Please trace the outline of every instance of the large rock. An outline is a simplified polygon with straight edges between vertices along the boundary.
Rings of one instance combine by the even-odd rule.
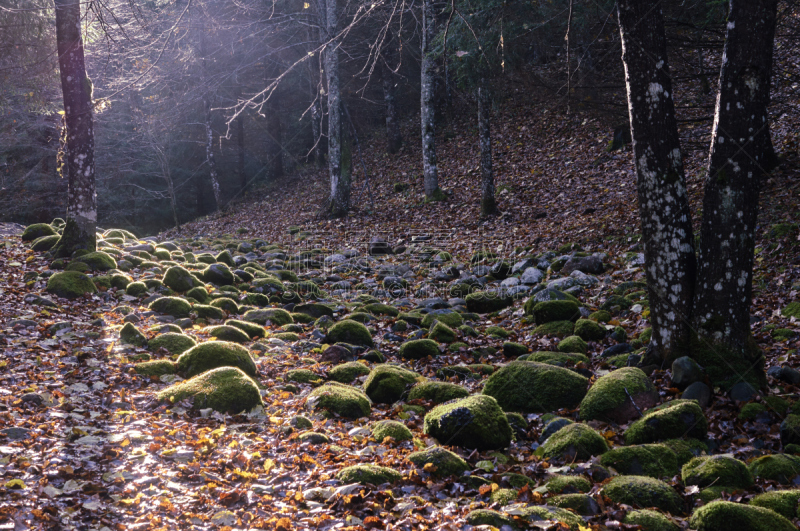
[[[586,341],[600,341],[605,338],[607,332],[605,328],[592,320],[586,319],[580,319],[575,323],[574,332],[575,335]]]
[[[571,257],[564,265],[561,271],[562,274],[568,275],[574,271],[579,271],[588,274],[602,274],[605,270],[601,257],[594,255],[586,257]]]
[[[84,263],[93,271],[106,271],[117,268],[117,264],[114,258],[110,255],[101,251],[96,251],[80,256],[79,260]]]
[[[653,507],[675,514],[682,513],[682,499],[672,487],[665,483],[656,479],[644,476],[616,476],[604,487],[603,493],[614,502],[627,504],[644,508]]]
[[[535,285],[540,283],[544,278],[544,273],[539,269],[535,267],[529,267],[524,270],[520,278],[520,283],[527,285]]]
[[[601,455],[608,451],[608,446],[603,436],[585,424],[579,423],[574,423],[561,428],[548,438],[542,446],[543,456],[549,458],[559,458],[571,461],[578,460],[582,461],[596,455]]]
[[[574,408],[579,404],[586,394],[588,379],[568,369],[547,364],[524,361],[513,361],[491,375],[484,386],[483,393],[496,399],[501,408],[507,411],[536,412],[545,413],[564,408]]]
[[[218,285],[230,285],[234,284],[234,276],[228,266],[223,263],[215,263],[210,265],[205,269],[203,270],[202,275],[204,281]]]
[[[293,323],[294,321],[290,313],[283,309],[279,308],[269,308],[265,309],[249,310],[242,315],[242,319],[245,321],[265,325],[268,321],[273,326],[282,326]],[[216,299],[215,302],[222,299]]]
[[[469,397],[469,391],[465,388],[459,385],[453,383],[437,381],[428,381],[417,383],[409,392],[408,401],[420,399],[432,401],[436,405],[458,399]]]
[[[465,460],[454,453],[439,446],[434,446],[421,451],[415,452],[408,455],[407,459],[417,467],[425,470],[437,477],[443,477],[455,475],[460,477],[465,472],[469,471],[470,467]]]
[[[325,338],[325,343],[339,343],[339,342],[357,345],[362,345],[370,347],[373,346],[373,341],[369,330],[362,324],[354,320],[346,319],[336,323],[329,329]]]
[[[749,465],[749,469],[753,476],[787,485],[791,485],[800,473],[800,458],[786,454],[775,454],[773,455],[764,455],[752,461]]]
[[[783,421],[780,426],[780,436],[781,442],[784,447],[789,444],[800,444],[800,415],[794,414],[789,414]]]
[[[798,513],[798,506],[800,503],[800,489],[792,489],[790,490],[776,490],[765,492],[756,496],[749,501],[750,505],[761,507],[771,510],[787,518],[792,519],[796,517]]]
[[[672,365],[672,383],[680,389],[684,389],[693,383],[702,381],[704,377],[703,371],[699,364],[691,358],[686,355],[675,360]]]
[[[148,342],[146,336],[135,327],[132,323],[129,322],[124,325],[120,331],[120,342],[123,344],[128,344],[141,347],[145,346]]]
[[[665,403],[646,412],[642,418],[632,423],[625,432],[625,439],[627,444],[643,444],[661,440],[688,437],[699,439],[705,439],[707,434],[708,422],[701,408],[693,401],[678,399]]]
[[[418,340],[411,340],[404,343],[400,346],[399,356],[404,359],[421,359],[429,357],[434,357],[438,356],[440,352],[437,343],[430,339],[420,339]]]
[[[171,266],[165,273],[162,278],[162,283],[174,291],[181,292],[185,292],[190,290],[199,284],[199,282],[188,270],[181,266]]]
[[[421,377],[416,373],[394,365],[381,364],[371,370],[364,384],[364,390],[371,400],[376,403],[393,403],[401,399],[409,387],[418,381]]]
[[[533,315],[535,323],[538,325],[555,321],[577,321],[581,315],[578,304],[569,300],[555,300],[551,301],[539,302],[532,306],[526,303],[525,308],[526,313]]]
[[[584,420],[598,420],[611,421],[621,424],[639,416],[639,411],[644,411],[657,403],[659,396],[657,391],[645,373],[640,369],[632,367],[626,367],[614,371],[599,378],[586,394],[580,405],[580,417]]]
[[[247,349],[237,344],[223,341],[209,341],[195,346],[183,353],[177,360],[178,372],[188,377],[196,375],[215,368],[225,366],[238,368],[250,376],[255,377],[257,372],[255,364]]]
[[[149,306],[150,309],[159,313],[172,316],[178,318],[188,317],[192,308],[189,302],[184,299],[177,297],[162,297],[153,301]]]
[[[78,271],[66,271],[53,274],[50,278],[47,283],[46,291],[54,294],[61,298],[74,299],[80,297],[88,293],[92,294],[97,292],[97,288],[88,276]]]
[[[51,225],[44,223],[37,223],[27,226],[24,230],[21,236],[22,241],[32,241],[42,237],[48,236],[57,235],[56,230]]]
[[[188,398],[193,399],[193,407],[197,409],[210,408],[223,413],[238,413],[251,410],[262,403],[260,392],[256,383],[247,375],[236,367],[219,367],[173,385],[159,392],[157,396],[158,401],[175,403]]]
[[[726,501],[714,501],[695,510],[689,521],[689,527],[694,530],[701,531],[796,531],[797,527],[789,520],[777,513],[762,507]]]
[[[475,395],[437,406],[426,415],[424,421],[424,432],[434,437],[442,444],[459,446],[472,449],[486,450],[506,448],[510,443],[512,432],[506,416],[494,398],[484,395]]]
[[[342,483],[347,485],[355,483],[359,483],[363,485],[380,485],[388,483],[394,483],[402,479],[402,474],[390,468],[376,465],[353,465],[344,468],[339,471],[336,476]]]
[[[480,314],[489,313],[501,310],[510,306],[513,304],[513,298],[503,291],[480,291],[468,294],[466,298],[467,307],[468,311]]]
[[[615,448],[603,454],[600,461],[603,466],[614,468],[618,473],[633,475],[644,475],[657,478],[664,476],[671,477],[679,473],[677,454],[670,448],[662,444],[642,444]]]
[[[294,312],[308,315],[316,319],[325,315],[332,317],[334,313],[332,309],[327,305],[316,303],[302,303],[296,305],[293,310]]]
[[[306,405],[310,410],[321,411],[328,416],[339,416],[349,418],[359,418],[369,416],[371,409],[371,403],[366,394],[358,388],[335,382],[329,382],[313,390],[309,395],[306,401]]]
[[[701,488],[713,486],[726,487],[733,489],[750,489],[754,483],[752,474],[745,463],[732,457],[723,455],[695,457],[682,467],[681,474],[684,485],[696,485]]]
[[[171,332],[166,332],[155,337],[148,342],[148,348],[155,351],[163,347],[172,354],[181,354],[195,346],[197,344],[193,337],[181,333]]]

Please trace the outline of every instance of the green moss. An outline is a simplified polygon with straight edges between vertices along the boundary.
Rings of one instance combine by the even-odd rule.
[[[225,318],[225,314],[222,309],[210,305],[196,304],[192,307],[192,311],[196,314],[198,318],[205,319],[210,319],[221,320]]]
[[[435,320],[443,323],[452,328],[456,328],[464,324],[463,317],[458,312],[451,310],[438,310],[427,314],[420,320],[413,324],[421,324],[422,327],[429,328]],[[405,319],[406,313],[399,316]]]
[[[598,311],[594,312],[589,315],[589,319],[602,323],[608,323],[612,318],[611,314],[607,311],[603,310]]]
[[[148,288],[143,282],[137,281],[138,282],[133,282],[128,285],[125,290],[127,295],[137,297],[144,294],[148,292]]]
[[[422,359],[428,357],[435,357],[439,355],[439,351],[438,344],[434,341],[430,339],[420,339],[405,342],[400,346],[399,353],[399,357],[406,359]]]
[[[703,456],[694,458],[682,467],[681,474],[684,484],[702,487],[717,486],[747,489],[752,487],[754,483],[752,474],[744,463],[732,457],[724,455],[715,455],[713,456]]]
[[[54,247],[57,243],[60,238],[61,237],[57,235],[41,236],[32,242],[31,248],[33,251],[42,252],[47,251]]]
[[[725,501],[714,501],[695,510],[689,521],[689,527],[698,531],[796,531],[796,527],[787,519],[777,513],[762,507]]]
[[[562,352],[571,353],[586,354],[588,350],[588,345],[583,339],[576,335],[569,336],[561,340],[558,344],[558,350]]]
[[[707,445],[702,441],[694,439],[668,439],[659,444],[665,445],[675,452],[677,459],[678,465],[682,467],[682,466],[695,457],[701,456],[708,451]]]
[[[781,313],[784,317],[789,318],[793,317],[799,319],[800,319],[800,301],[793,301],[781,310]]]
[[[436,404],[447,402],[451,400],[468,397],[470,392],[465,388],[456,384],[446,382],[430,381],[417,383],[409,392],[408,400],[424,399],[432,401]]]
[[[306,324],[314,323],[315,319],[307,314],[294,312],[290,312],[290,315],[295,323]]]
[[[81,261],[77,260],[73,260],[65,267],[65,271],[74,271],[81,272],[85,273],[91,270],[88,265]]]
[[[506,417],[495,400],[491,397],[484,395],[475,395],[437,406],[425,416],[423,432],[429,434],[444,444],[449,444],[482,450],[489,449],[498,449],[507,447],[511,441],[511,429]]]
[[[497,326],[489,326],[486,330],[486,334],[491,337],[504,338],[510,337],[511,333],[501,327]]]
[[[226,341],[243,344],[248,342],[252,339],[246,333],[239,328],[227,325],[218,325],[220,326],[207,327],[204,331],[211,337],[217,340]]]
[[[218,367],[228,366],[238,368],[250,376],[255,377],[257,372],[252,358],[247,349],[237,344],[223,341],[209,341],[195,346],[183,353],[177,360],[179,374],[180,373],[190,377]]]
[[[659,512],[647,509],[630,511],[621,522],[625,524],[641,526],[641,531],[680,531],[680,528],[668,518]]]
[[[256,324],[244,321],[232,319],[225,320],[225,325],[231,326],[237,328],[247,334],[251,339],[262,338],[266,337],[266,331],[264,327]]]
[[[782,484],[793,484],[793,480],[800,474],[800,459],[791,455],[781,454],[765,455],[752,461],[748,467],[753,476],[775,481]]]
[[[625,433],[626,444],[640,444],[653,442],[664,439],[670,439],[688,437],[699,439],[705,439],[708,428],[708,422],[702,410],[694,400],[673,400],[646,412],[642,418],[632,423]]]
[[[155,351],[161,348],[164,348],[172,354],[181,354],[195,346],[198,343],[191,337],[181,333],[168,332],[155,337],[148,342],[148,348]]]
[[[391,420],[382,420],[375,423],[371,427],[372,437],[379,442],[383,441],[387,437],[391,437],[396,442],[400,442],[413,439],[412,433],[403,423]]]
[[[553,321],[537,326],[534,330],[534,334],[559,337],[560,338],[568,336],[572,334],[574,329],[574,323],[571,321]]]
[[[131,281],[127,276],[120,274],[114,274],[110,276],[110,280],[111,286],[122,290],[126,289],[131,282]]]
[[[290,342],[294,342],[299,340],[299,334],[292,332],[283,332],[277,333],[272,335],[274,338]]]
[[[580,319],[575,323],[574,334],[577,336],[586,341],[600,341],[606,337],[606,329],[602,326],[591,320],[587,319]]]
[[[239,306],[236,301],[228,297],[218,297],[211,301],[208,306],[233,314],[239,314],[240,312]]]
[[[437,370],[436,374],[438,378],[445,380],[453,377],[460,380],[470,379],[476,377],[472,370],[468,366],[460,365],[444,366]]]
[[[483,393],[495,398],[503,409],[507,411],[534,412],[550,412],[563,408],[574,408],[585,395],[588,381],[585,377],[567,369],[550,365],[525,361],[513,361],[490,376],[484,385]]]
[[[192,308],[187,300],[177,297],[162,297],[150,303],[149,308],[152,310],[162,314],[169,315],[178,318],[188,317]]]
[[[767,408],[764,404],[754,402],[743,405],[739,413],[739,418],[746,421],[755,419],[757,417],[761,414],[766,412]]]
[[[582,518],[567,510],[555,507],[539,506],[529,506],[521,510],[521,517],[532,522],[537,522],[541,520],[554,520],[569,527],[572,531],[576,531],[585,523]]]
[[[177,292],[186,292],[197,286],[199,282],[192,274],[192,273],[183,267],[179,266],[173,266],[168,268],[162,278],[162,283]]]
[[[536,324],[539,325],[556,321],[577,321],[580,316],[579,305],[570,300],[550,300],[536,303],[532,306],[527,303],[525,309],[526,313],[533,316]]]
[[[466,523],[472,526],[490,526],[494,528],[500,529],[506,526],[516,530],[517,526],[516,523],[509,517],[497,511],[485,509],[476,509],[478,510],[473,510],[466,515]]]
[[[135,373],[145,376],[160,376],[168,374],[174,374],[176,371],[175,363],[169,360],[154,360],[152,361],[148,361],[141,363],[137,363],[134,367]]]
[[[667,484],[656,479],[644,476],[616,476],[605,486],[603,491],[612,501],[645,508],[654,507],[675,514],[682,513],[682,500],[675,490]]]
[[[496,503],[502,506],[508,505],[516,500],[518,493],[516,489],[507,489],[501,488],[496,490],[492,491],[489,497],[492,503]]]
[[[235,279],[233,274],[226,264],[219,263],[211,264],[202,271],[201,276],[205,282],[212,283],[221,286],[234,284]]]
[[[352,320],[346,319],[336,323],[329,329],[325,339],[325,343],[336,343],[340,342],[371,347],[373,342],[370,332],[364,325]]]
[[[553,477],[547,481],[545,485],[547,488],[548,492],[555,494],[572,493],[586,493],[590,491],[592,487],[591,482],[584,477],[579,475],[559,475]]]
[[[105,252],[99,251],[94,251],[81,256],[80,261],[86,264],[92,271],[106,271],[117,268],[117,264],[114,258]]]
[[[543,352],[536,352],[522,356],[518,359],[522,361],[526,361],[550,364],[563,366],[568,364],[589,363],[589,359],[586,355],[577,353],[555,352],[541,351]]]
[[[312,371],[307,369],[294,369],[286,372],[284,379],[287,381],[291,381],[301,383],[309,383],[319,381],[321,380],[321,377]]]
[[[38,223],[27,226],[24,230],[21,236],[22,241],[32,241],[42,237],[57,235],[57,231],[50,225],[45,223]]]
[[[586,394],[580,406],[580,418],[584,420],[609,420],[612,416],[617,417],[615,410],[630,401],[629,395],[637,400],[637,395],[646,395],[654,401],[658,395],[653,385],[644,372],[637,368],[625,367],[614,371],[599,378]],[[651,442],[649,441],[636,441],[640,442]]]
[[[543,455],[548,458],[560,458],[568,460],[585,460],[595,455],[600,455],[608,451],[608,446],[604,438],[594,430],[585,424],[575,423],[562,428],[548,438],[542,447]]]
[[[376,403],[393,403],[400,399],[405,393],[407,387],[418,381],[419,376],[418,374],[400,367],[391,365],[377,365],[370,373],[364,384],[364,388],[367,395]]]
[[[564,509],[569,509],[582,516],[593,516],[599,512],[599,507],[592,497],[586,494],[580,493],[564,494],[548,498],[547,503],[553,506]]]
[[[329,382],[313,390],[309,395],[306,402],[306,406],[315,411],[322,411],[329,416],[338,416],[350,418],[357,418],[369,416],[371,408],[371,401],[366,394],[357,388],[335,382]]]
[[[298,435],[297,440],[303,443],[307,443],[313,445],[326,444],[330,443],[330,439],[327,435],[317,432],[309,431]]]
[[[679,472],[679,466],[676,453],[664,444],[644,444],[631,446],[614,448],[602,455],[600,461],[603,466],[614,468],[618,473],[629,475],[642,475],[654,477],[673,476]]]
[[[88,276],[78,271],[66,271],[56,273],[50,277],[47,283],[46,291],[60,297],[68,299],[75,299],[81,297],[85,294],[90,294],[97,293],[97,288]]]
[[[498,311],[513,305],[513,298],[505,294],[505,292],[499,293],[484,291],[469,293],[466,297],[467,307],[468,311],[483,314]]]
[[[363,306],[360,309],[368,312],[374,315],[382,315],[395,317],[399,315],[399,310],[392,306],[386,304],[378,303],[372,303]]]
[[[238,368],[232,367],[219,367],[173,385],[161,391],[157,395],[158,401],[176,403],[186,399],[193,399],[193,407],[198,409],[209,408],[225,413],[230,412],[237,413],[250,410],[259,405],[263,405],[257,384],[248,376]]]
[[[503,354],[508,357],[516,358],[523,355],[527,354],[529,352],[529,348],[523,344],[512,342],[505,342],[503,345]]]
[[[148,342],[146,336],[136,328],[133,324],[129,322],[122,327],[120,331],[120,342],[124,344],[128,344],[141,347],[145,346]]]
[[[428,333],[429,338],[435,341],[443,343],[451,343],[456,340],[456,333],[447,325],[441,322],[436,322],[430,329]]]
[[[427,449],[409,454],[407,458],[412,464],[421,469],[428,465],[432,465],[426,470],[435,477],[460,476],[471,469],[466,461],[456,454],[441,447],[436,446],[427,448]]]
[[[208,291],[202,285],[197,287],[193,288],[186,292],[186,296],[204,304],[208,301],[209,297]]]
[[[328,379],[342,383],[350,383],[359,377],[370,373],[370,369],[365,364],[355,361],[350,362],[338,365],[330,369],[328,373]]]
[[[793,519],[798,517],[798,504],[800,504],[800,490],[796,489],[790,490],[776,490],[763,493],[756,496],[749,501],[750,505],[766,508],[779,514],[789,519]]]
[[[402,474],[390,468],[374,465],[355,465],[344,468],[337,473],[336,478],[345,484],[359,483],[363,485],[381,485],[387,483],[394,483],[402,479]]]

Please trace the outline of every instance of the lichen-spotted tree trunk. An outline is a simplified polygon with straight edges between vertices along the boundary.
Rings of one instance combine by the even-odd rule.
[[[696,266],[691,220],[667,58],[663,16],[660,8],[645,0],[619,0],[617,4],[624,62],[633,148],[636,168],[639,206],[645,257],[651,322],[654,330],[648,354],[653,358],[668,360],[678,356],[690,337],[689,319],[692,307]]]
[[[339,42],[336,38],[338,33],[338,22],[339,10],[337,0],[326,0],[326,31],[329,43],[325,51],[325,59],[328,90],[328,162],[331,188],[330,197],[330,214],[333,218],[346,216],[349,208],[350,194],[350,183],[349,176],[342,171],[342,126],[341,97],[339,85],[339,71],[338,48]]]
[[[490,90],[485,80],[481,80],[481,86],[477,89],[478,109],[478,124],[482,181],[481,186],[482,193],[481,204],[481,214],[483,218],[496,214],[498,210],[496,204],[491,141],[490,115],[492,102]]]
[[[396,93],[397,82],[395,74],[392,67],[395,63],[396,57],[395,43],[391,41],[384,47],[381,65],[381,69],[382,83],[386,113],[385,119],[387,139],[387,153],[394,154],[398,152],[402,146],[402,138],[398,116]]]
[[[218,212],[221,206],[220,201],[220,187],[215,157],[213,149],[213,135],[212,122],[211,99],[210,88],[208,84],[208,76],[206,60],[207,56],[207,52],[205,38],[205,32],[201,30],[201,41],[200,43],[202,60],[202,71],[203,81],[206,89],[203,97],[204,115],[206,161],[209,168],[209,176],[215,201],[215,210]]]
[[[772,59],[777,7],[777,0],[731,0],[723,55],[707,174],[704,185],[703,213],[694,314],[694,324],[701,340],[697,350],[705,353],[702,362],[721,366],[732,372],[762,374],[764,359],[751,338],[750,315],[755,238],[761,177],[771,169],[773,153],[769,130],[768,108],[770,97]]]
[[[753,254],[760,178],[768,169],[772,152],[767,115],[777,0],[731,0],[705,188],[699,263],[695,268],[691,229],[666,62],[663,21],[660,11],[644,0],[618,0],[618,5],[635,160],[639,182],[639,198],[653,329],[653,348],[648,352],[666,361],[687,353],[699,361],[714,384],[727,389],[743,380],[760,387],[765,385],[764,360],[751,337],[749,315],[751,299]]]
[[[435,99],[436,71],[436,59],[433,49],[433,44],[436,34],[436,19],[434,11],[434,0],[422,0],[422,23],[421,70],[421,126],[423,169],[423,183],[426,200],[431,201],[442,199],[442,192],[439,188],[435,138],[436,126]]]
[[[92,251],[96,249],[96,229],[97,215],[95,177],[92,96],[92,85],[86,73],[80,26],[80,2],[76,0],[56,0],[56,32],[59,68],[64,102],[66,136],[64,160],[64,169],[68,177],[68,192],[66,226],[55,248],[57,256],[70,256],[75,250],[84,249]]]

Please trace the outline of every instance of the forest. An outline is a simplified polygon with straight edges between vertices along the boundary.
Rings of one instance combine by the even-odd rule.
[[[800,528],[800,8],[794,0],[378,0],[366,3],[337,0],[2,0],[0,15],[0,529],[463,530],[783,531]]]

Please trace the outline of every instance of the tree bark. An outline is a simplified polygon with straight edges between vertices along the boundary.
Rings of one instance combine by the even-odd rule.
[[[97,213],[95,179],[93,121],[92,110],[92,85],[86,74],[84,54],[80,29],[80,2],[76,0],[56,0],[56,33],[60,76],[64,103],[66,135],[64,165],[68,178],[68,190],[66,226],[56,248],[56,255],[69,256],[77,249],[95,250]]]
[[[237,156],[238,154],[237,167],[240,184],[240,188],[242,192],[247,188],[248,180],[245,168],[245,146],[244,111],[237,117]]]
[[[268,134],[268,155],[270,159],[270,179],[278,179],[284,175],[283,158],[283,149],[282,145],[283,137],[283,129],[280,115],[278,110],[279,106],[276,100],[276,94],[273,94],[268,107],[269,114],[267,130]]]
[[[494,182],[490,125],[491,101],[490,91],[485,80],[481,80],[481,85],[478,89],[478,123],[482,180],[481,214],[483,218],[496,214],[498,210],[495,195],[495,186]]]
[[[773,42],[776,22],[777,0],[731,0],[724,51],[722,61],[707,175],[705,180],[697,288],[695,300],[695,327],[704,340],[717,346],[728,357],[739,356],[755,365],[763,364],[761,353],[753,347],[750,326],[750,309],[756,226],[761,177],[771,169],[772,147],[769,131],[768,107],[770,95]]]
[[[387,152],[390,154],[396,154],[402,147],[402,139],[398,115],[396,97],[396,88],[397,84],[396,77],[391,66],[395,61],[396,55],[393,41],[385,45],[382,61],[382,67],[381,72],[386,114]]]
[[[213,150],[213,137],[210,88],[208,82],[208,77],[206,60],[207,52],[205,40],[205,33],[201,31],[201,39],[202,73],[205,92],[203,97],[205,137],[206,159],[209,169],[209,176],[215,201],[215,210],[218,212],[221,206],[220,201],[220,187],[215,158]]]
[[[423,168],[423,181],[426,200],[433,201],[442,199],[442,193],[439,187],[435,138],[436,126],[435,103],[436,65],[436,59],[433,52],[433,43],[436,33],[434,6],[434,0],[423,0],[422,7],[422,16],[423,26],[422,30],[421,71],[421,125]]]
[[[349,208],[350,194],[350,180],[342,171],[342,144],[341,99],[339,81],[338,40],[334,40],[338,31],[338,9],[337,0],[326,0],[326,27],[328,40],[332,40],[325,52],[325,57],[328,91],[328,162],[331,188],[330,199],[330,216],[335,217],[345,217]]]
[[[696,267],[691,220],[667,58],[662,10],[643,0],[618,0],[618,10],[634,156],[637,173],[638,198],[644,246],[651,321],[653,329],[649,357],[668,361],[683,354],[679,351],[690,339],[689,321],[692,308]]]

